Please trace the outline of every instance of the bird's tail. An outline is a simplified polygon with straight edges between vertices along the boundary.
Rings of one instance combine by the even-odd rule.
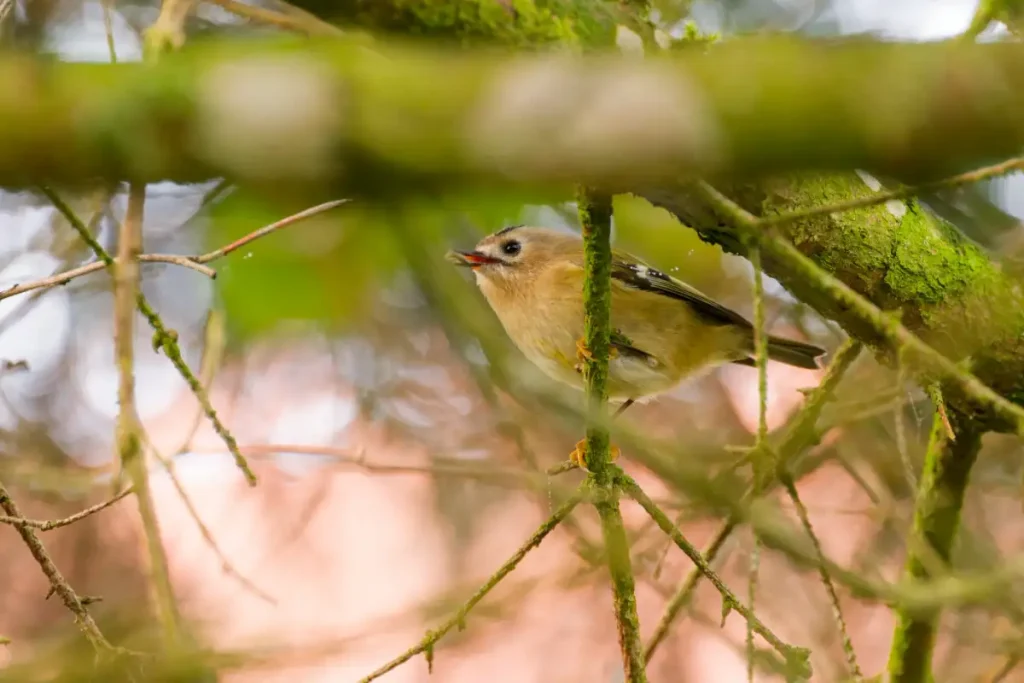
[[[816,369],[822,366],[819,359],[825,353],[824,349],[807,343],[769,335],[767,347],[769,359],[797,367],[809,369]]]
[[[808,369],[817,369],[821,367],[819,359],[826,351],[822,348],[802,342],[769,335],[767,348],[769,359],[797,367]],[[749,356],[732,361],[733,363],[756,368],[756,362],[753,347],[752,337],[749,341]]]

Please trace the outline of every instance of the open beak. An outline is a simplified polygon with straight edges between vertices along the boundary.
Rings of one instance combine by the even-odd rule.
[[[446,255],[446,260],[455,265],[472,268],[501,262],[499,260],[477,251],[467,251],[449,250]]]

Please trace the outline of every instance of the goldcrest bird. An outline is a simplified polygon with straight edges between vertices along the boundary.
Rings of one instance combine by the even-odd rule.
[[[613,249],[611,272],[611,315],[612,335],[607,389],[610,401],[622,402],[616,416],[635,401],[664,393],[700,371],[727,362],[755,367],[754,328],[748,320],[679,280],[649,266],[637,258]],[[584,283],[584,254],[581,236],[540,227],[510,226],[482,239],[472,251],[448,251],[448,261],[473,270],[477,284],[515,345],[548,376],[580,389],[584,389],[583,360],[591,356],[584,343],[583,287]],[[769,335],[767,344],[769,358],[795,367],[815,369],[824,350],[811,344]],[[585,441],[580,441],[570,458],[578,465],[585,466]]]

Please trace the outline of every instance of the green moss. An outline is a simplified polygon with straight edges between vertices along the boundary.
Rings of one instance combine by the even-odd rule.
[[[978,249],[966,242],[957,231],[940,220],[928,214],[915,202],[906,202],[907,210],[896,230],[892,258],[883,280],[895,299],[903,302],[916,302],[920,304],[932,304],[950,300],[963,294],[991,264]]]
[[[863,292],[871,292],[876,288],[889,262],[893,249],[894,229],[899,221],[883,204],[839,213],[822,215],[795,222],[786,227],[787,235],[794,245],[813,257],[823,268],[847,281],[851,277],[860,280],[854,287]],[[773,190],[765,201],[764,215],[788,213],[793,207],[808,208],[827,206],[872,195],[873,191],[854,173],[836,174],[798,174],[784,177],[771,184]]]
[[[520,47],[559,45],[572,48],[607,43],[614,30],[612,7],[604,3],[584,4],[583,0],[464,0],[454,3],[449,0],[392,0],[386,3],[375,0],[347,0],[334,7],[334,15],[338,20],[372,30],[427,36],[437,38],[453,38],[466,45],[499,45]]]

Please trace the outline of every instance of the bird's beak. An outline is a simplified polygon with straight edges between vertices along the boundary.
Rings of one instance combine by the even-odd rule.
[[[446,255],[446,260],[455,265],[465,267],[473,268],[500,262],[500,260],[489,256],[478,251],[467,251],[449,250]]]

